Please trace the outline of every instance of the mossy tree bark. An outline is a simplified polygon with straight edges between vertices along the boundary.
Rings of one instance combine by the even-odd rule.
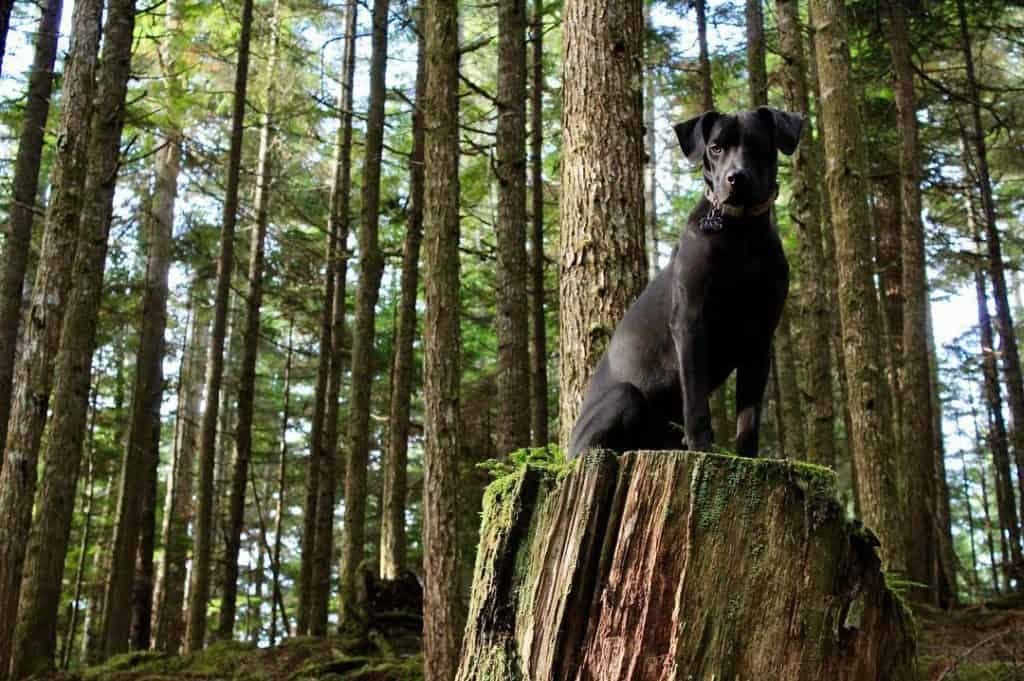
[[[870,217],[867,203],[866,164],[862,131],[852,81],[844,0],[811,0],[821,101],[821,112],[826,163],[826,180],[834,228],[839,286],[838,306],[840,312],[851,426],[851,452],[858,483],[857,493],[863,518],[880,535],[886,569],[905,574],[907,563],[903,538],[906,518],[903,510],[906,499],[900,496],[896,466],[892,459],[893,434],[888,391],[878,360],[881,355],[879,333],[881,326],[873,277],[870,241]]]
[[[834,496],[834,474],[811,465],[684,452],[629,453],[621,457],[598,451],[565,471],[528,467],[498,481],[488,489],[484,503],[484,524],[458,681],[620,679],[626,681],[702,679],[744,679],[876,681],[913,678],[914,644],[909,613],[886,587],[871,532],[847,520]]]
[[[563,12],[563,142],[560,247],[560,442],[566,449],[588,381],[624,312],[647,284],[647,263],[644,236],[643,42],[644,32],[643,3],[638,0],[626,2],[567,0]]]

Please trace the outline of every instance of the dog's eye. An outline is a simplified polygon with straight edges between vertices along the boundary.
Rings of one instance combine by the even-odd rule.
[[[722,151],[722,147],[715,143],[714,143],[709,146],[709,150],[711,154],[716,155],[720,154]]]

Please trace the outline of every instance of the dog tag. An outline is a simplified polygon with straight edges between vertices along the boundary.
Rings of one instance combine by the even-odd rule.
[[[700,231],[707,233],[710,232],[717,232],[723,230],[723,213],[718,207],[712,206],[710,210],[700,220],[698,224]]]

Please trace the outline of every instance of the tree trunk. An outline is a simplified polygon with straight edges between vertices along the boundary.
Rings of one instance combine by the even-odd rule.
[[[496,331],[498,348],[497,393],[498,415],[496,439],[499,453],[504,454],[528,445],[530,440],[529,381],[529,334],[527,308],[526,199],[526,44],[527,0],[498,0],[498,83],[497,104],[498,114],[496,148],[498,189],[496,291],[497,300]]]
[[[745,0],[746,53],[749,91],[749,99],[754,107],[768,104],[768,82],[766,65],[766,52],[764,30],[763,10],[761,4],[761,0]]]
[[[232,468],[225,540],[225,549],[217,639],[232,640],[235,623],[238,573],[238,558],[245,512],[245,499],[251,459],[256,388],[256,369],[260,340],[260,319],[263,295],[265,239],[269,223],[270,196],[273,172],[274,117],[275,105],[276,70],[280,41],[280,3],[274,0],[270,22],[270,44],[257,165],[256,186],[254,205],[256,223],[251,235],[246,302],[246,324],[243,332],[242,353],[238,391],[235,454]]]
[[[90,136],[90,124],[99,33],[100,7],[98,3],[82,2],[76,8],[73,19],[74,44],[64,80],[63,109],[56,157],[51,179],[51,192],[42,247],[29,309],[26,314],[21,353],[16,366],[9,424],[3,456],[7,462],[0,470],[0,579],[0,611],[12,614],[0,619],[0,669],[5,673],[10,667],[17,608],[35,495],[38,455],[47,414],[61,327],[72,283],[72,272],[79,231]],[[68,450],[69,460],[73,460],[79,452]],[[74,497],[74,482],[65,498]],[[46,9],[55,12],[59,21],[60,7]]]
[[[220,253],[218,264],[213,326],[207,359],[205,390],[206,407],[203,413],[200,430],[198,504],[195,533],[195,545],[190,582],[186,642],[186,652],[195,652],[205,644],[206,614],[210,585],[213,508],[213,482],[218,415],[224,366],[224,350],[230,287],[234,262],[234,236],[238,207],[238,195],[253,10],[253,0],[243,0],[235,83],[228,171],[222,221]]]
[[[646,160],[645,177],[645,234],[648,263],[648,276],[651,280],[658,272],[658,224],[657,201],[657,176],[658,166],[656,124],[656,71],[653,65],[647,65],[645,69],[644,123]],[[645,31],[653,29],[649,17],[650,5],[645,5]]]
[[[821,196],[818,183],[822,173],[818,145],[811,130],[807,130],[791,160],[793,189],[789,205],[790,218],[798,233],[798,271],[812,274],[802,278],[796,302],[802,322],[797,349],[804,363],[803,382],[800,393],[805,406],[806,450],[808,461],[835,468],[833,395],[831,378],[830,343],[830,309],[824,278],[815,275],[826,270],[822,240]],[[793,111],[810,117],[809,94],[802,32],[797,0],[776,0],[776,8],[786,106]]]
[[[698,38],[698,67],[702,108],[704,112],[714,110],[713,85],[711,66],[709,55],[707,35],[706,0],[694,0]]]
[[[457,507],[460,428],[459,239],[459,50],[458,3],[454,0],[425,0],[424,27],[426,62],[424,97],[425,158],[424,207],[424,273],[426,303],[424,323],[424,358],[425,441],[423,494],[424,672],[425,681],[449,681],[455,677],[461,640],[458,595],[459,557]]]
[[[908,408],[901,409],[900,448],[905,463],[903,493],[915,501],[910,505],[910,521],[907,526],[908,578],[929,585],[931,600],[937,605],[946,605],[955,595],[955,584],[947,574],[940,584],[933,579],[934,568],[942,563],[937,551],[941,544],[939,537],[938,498],[934,459],[936,455],[933,439],[922,435],[932,431],[932,404],[927,321],[928,297],[923,225],[921,220],[920,167],[913,65],[910,54],[906,10],[898,0],[890,0],[888,7],[891,49],[894,67],[896,100],[900,138],[900,192],[902,199],[901,241],[902,273],[901,299],[903,307],[902,350],[899,402]]]
[[[14,0],[0,0],[0,65],[2,65],[3,57],[6,47],[6,41],[10,26],[10,20],[14,4]]]
[[[534,0],[531,102],[531,129],[530,133],[531,155],[531,190],[530,279],[532,292],[530,313],[532,336],[531,373],[531,416],[532,446],[545,446],[548,442],[548,379],[547,364],[548,358],[545,304],[544,213],[543,145],[544,53],[543,49],[544,15],[543,0]]]
[[[587,384],[619,320],[648,282],[644,242],[642,77],[643,73],[643,11],[641,1],[622,3],[569,0],[564,6],[563,95],[562,221],[560,232],[560,401],[561,445],[566,449]]]
[[[360,611],[356,595],[356,575],[365,550],[365,524],[367,489],[367,469],[369,457],[371,391],[374,372],[375,313],[384,263],[379,244],[381,158],[383,146],[389,0],[374,0],[372,18],[372,52],[370,70],[370,94],[368,108],[361,198],[362,206],[359,233],[359,277],[356,299],[352,355],[351,392],[349,403],[348,439],[345,487],[345,511],[341,545],[341,561],[339,595],[340,627],[363,631],[367,623],[367,614]]]
[[[347,4],[342,76],[339,93],[339,120],[328,232],[335,242],[334,251],[328,246],[330,260],[329,267],[333,269],[333,288],[331,294],[331,321],[328,338],[329,370],[326,383],[324,425],[320,456],[320,480],[317,492],[314,552],[311,576],[312,590],[311,598],[310,633],[319,636],[326,635],[328,605],[331,583],[331,569],[334,558],[334,517],[338,462],[338,415],[340,388],[343,372],[342,343],[345,331],[347,268],[347,244],[350,228],[351,159],[352,143],[352,97],[354,78],[355,36],[358,5],[351,1]]]
[[[601,451],[587,457],[565,475],[530,466],[492,484],[484,500],[484,522],[459,681],[541,679],[618,679],[637,681],[668,679],[908,679],[914,676],[914,643],[910,615],[885,585],[871,532],[846,520],[834,494],[835,477],[819,468],[792,463],[680,452],[632,453],[619,457]],[[724,580],[722,564],[733,566]]]
[[[879,309],[882,326],[881,338],[884,351],[882,358],[890,394],[895,397],[899,395],[903,349],[902,336],[903,326],[901,216],[900,185],[898,169],[890,159],[879,159],[874,162],[879,167],[871,173],[871,205],[875,269],[878,282]],[[900,400],[893,399],[894,444],[899,449]]]
[[[1021,553],[1020,525],[1016,507],[1010,465],[1009,446],[1000,390],[998,366],[991,320],[989,312],[984,269],[985,259],[980,231],[977,220],[972,188],[967,186],[967,219],[975,244],[976,254],[974,277],[980,335],[984,398],[989,424],[986,441],[991,453],[996,476],[998,508],[1001,526],[1008,533],[1011,562],[1005,566],[1007,581],[1019,576],[1024,563]]]
[[[395,580],[407,569],[405,520],[407,481],[407,453],[409,433],[411,393],[415,370],[413,344],[416,333],[416,305],[419,282],[419,262],[423,225],[424,149],[423,104],[425,77],[425,57],[422,31],[418,41],[415,106],[412,115],[413,145],[409,169],[409,214],[403,248],[400,298],[394,344],[394,357],[392,366],[388,448],[384,463],[380,541],[380,578]]]
[[[56,629],[66,552],[72,523],[74,494],[77,486],[83,444],[87,426],[91,372],[116,183],[120,161],[120,140],[125,117],[125,100],[130,73],[135,0],[126,0],[112,4],[108,9],[101,68],[97,77],[97,95],[90,142],[79,238],[72,273],[73,286],[67,302],[56,359],[52,414],[46,442],[43,484],[38,503],[41,510],[34,526],[15,642],[18,655],[11,669],[15,679],[55,667]],[[89,16],[81,18],[90,33],[98,28],[98,8],[88,8]]]
[[[69,611],[69,620],[59,662],[55,659],[55,666],[65,671],[68,667],[78,627],[80,608],[83,591],[87,557],[92,538],[92,524],[96,500],[95,495],[96,461],[95,432],[98,390],[93,387],[90,411],[89,439],[86,446],[88,453],[87,476],[85,487],[85,505],[82,512],[84,519],[79,548],[79,554],[74,581],[74,586]]]
[[[851,425],[852,460],[856,470],[860,508],[866,523],[878,533],[882,543],[884,563],[888,571],[904,572],[908,566],[903,544],[904,515],[897,485],[898,470],[891,460],[893,449],[889,404],[878,362],[881,350],[878,334],[881,328],[872,273],[865,162],[861,128],[851,80],[844,0],[811,0],[817,65],[820,83],[827,185],[835,234],[837,267],[840,285],[838,298],[842,329]]]
[[[28,78],[28,88],[12,182],[8,223],[5,230],[3,258],[0,274],[0,443],[5,442],[12,398],[12,388],[22,310],[22,294],[30,252],[32,229],[37,211],[37,196],[42,155],[54,76],[54,70],[63,2],[59,0],[48,0],[43,6],[35,41],[34,58]],[[3,0],[0,7],[0,59],[2,59],[13,0]],[[78,57],[86,62],[86,68],[94,65],[96,48],[90,56],[79,54],[90,45],[89,36],[74,38],[79,44]],[[75,55],[74,47],[65,67],[66,75],[70,73]],[[80,10],[75,7],[75,16],[81,15],[93,4],[92,0],[85,0],[86,10]],[[0,469],[5,465],[0,456]]]
[[[197,444],[205,367],[205,354],[208,347],[210,330],[208,320],[200,306],[199,296],[193,291],[192,329],[183,363],[179,393],[178,424],[174,446],[173,464],[169,476],[161,536],[163,549],[158,574],[160,596],[156,602],[153,631],[153,647],[157,650],[175,654],[180,649],[184,634],[183,606],[185,593],[186,561],[191,543],[188,532],[192,514],[192,484],[194,472],[194,452]]]
[[[964,61],[966,70],[967,98],[970,104],[971,128],[968,134],[973,152],[974,175],[981,197],[981,220],[985,235],[989,275],[996,316],[995,325],[999,338],[1012,425],[1010,436],[1019,473],[1024,466],[1024,381],[1022,377],[1018,345],[1009,303],[1002,252],[1001,238],[999,233],[991,179],[988,163],[988,152],[981,115],[980,92],[975,73],[971,40],[964,1],[958,0],[957,6]],[[1024,479],[1020,483],[1024,492]],[[1021,502],[1024,513],[1024,497]]]
[[[283,520],[286,509],[287,474],[288,470],[288,450],[287,435],[289,430],[293,352],[293,333],[294,321],[289,318],[289,326],[283,388],[284,396],[280,434],[280,447],[277,489],[277,502],[275,514],[274,542],[271,556],[272,586],[273,600],[271,610],[271,620],[269,634],[269,643],[272,648],[276,643],[278,635],[277,604],[281,604],[280,612],[282,628],[286,636],[290,636],[290,628],[286,614],[283,608],[283,597],[281,585],[281,557],[283,534]]]
[[[783,456],[796,457],[806,451],[803,433],[803,418],[801,406],[801,396],[797,383],[797,375],[789,313],[784,310],[774,337],[773,350],[774,355],[773,370],[778,384],[777,419]],[[749,79],[751,108],[767,106],[768,82],[762,8],[760,0],[746,0],[747,59]],[[775,226],[774,209],[771,218]]]

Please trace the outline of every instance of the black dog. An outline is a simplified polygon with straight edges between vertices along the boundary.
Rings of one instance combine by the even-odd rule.
[[[592,378],[572,433],[569,456],[574,458],[591,447],[618,450],[679,448],[681,424],[687,448],[707,451],[713,441],[708,396],[736,369],[737,451],[744,456],[757,456],[761,403],[769,372],[772,338],[788,292],[788,264],[769,214],[777,192],[777,152],[793,154],[803,128],[802,116],[763,107],[755,111],[726,116],[712,111],[674,127],[683,152],[692,163],[702,160],[706,193],[690,215],[668,267],[660,272],[623,316]]]

